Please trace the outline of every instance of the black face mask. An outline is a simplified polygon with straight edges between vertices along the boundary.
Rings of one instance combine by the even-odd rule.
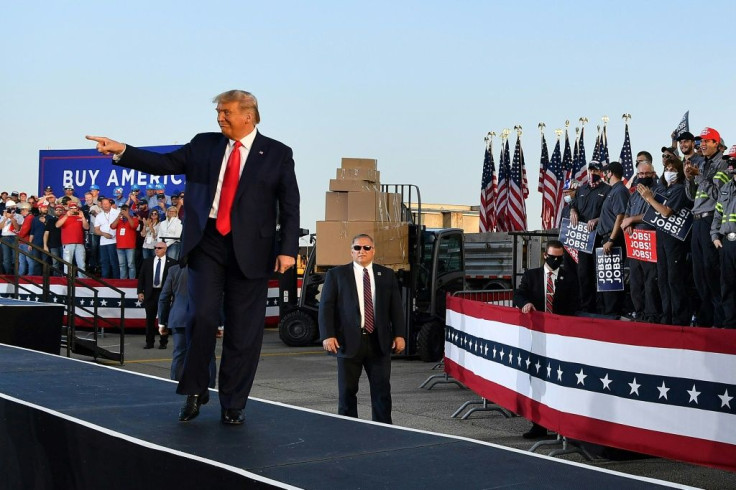
[[[545,263],[553,270],[557,269],[562,265],[563,261],[563,256],[556,256],[548,255],[545,259]]]
[[[652,186],[654,182],[654,178],[652,177],[642,177],[638,179],[638,183],[639,183],[647,187],[651,187]]]
[[[592,174],[590,175],[591,181],[592,183],[596,183],[600,181],[601,180],[601,176],[598,174]]]

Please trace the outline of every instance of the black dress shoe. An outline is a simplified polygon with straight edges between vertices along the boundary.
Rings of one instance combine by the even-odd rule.
[[[245,418],[243,409],[222,409],[221,414],[221,423],[228,425],[243,425]]]
[[[152,349],[154,346],[154,344],[146,344],[144,347],[144,349]]]
[[[186,401],[179,414],[179,421],[185,422],[196,418],[199,414],[200,406],[208,403],[209,399],[209,391],[207,391],[201,395],[188,395]]]
[[[522,434],[522,437],[526,439],[535,439],[542,438],[547,436],[547,429],[544,427],[535,423],[534,422],[530,430]]]
[[[165,343],[160,343],[158,348],[162,350],[165,350],[167,348],[167,344]]]

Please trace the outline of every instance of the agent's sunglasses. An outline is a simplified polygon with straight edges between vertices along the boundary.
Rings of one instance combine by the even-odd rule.
[[[361,248],[366,251],[368,251],[372,250],[373,246],[366,245],[360,246],[362,245],[355,245],[351,248],[356,251],[360,251],[361,249]]]

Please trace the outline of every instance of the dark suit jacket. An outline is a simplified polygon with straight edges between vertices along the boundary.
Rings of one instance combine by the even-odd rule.
[[[514,304],[520,308],[531,302],[538,311],[545,312],[545,306],[546,276],[544,267],[526,270],[523,275],[519,286],[514,293]],[[553,310],[555,314],[566,315],[574,315],[579,308],[579,300],[578,283],[575,275],[561,268],[558,273],[553,301]]]
[[[154,261],[156,257],[152,256],[142,261],[141,268],[139,272],[138,283],[137,290],[138,294],[143,293],[144,295],[144,303],[147,303],[152,300],[158,301],[158,297],[154,297],[153,291]],[[178,262],[166,256],[164,269],[162,276],[161,287],[165,284],[169,271]]]
[[[357,287],[353,270],[353,263],[332,268],[327,272],[321,294],[319,309],[319,326],[322,339],[336,337],[341,347],[338,351],[339,357],[355,357],[361,342],[361,318]],[[397,280],[392,270],[374,263],[373,268],[375,283],[374,325],[379,345],[383,354],[390,354],[393,338],[406,336],[402,303]]]
[[[300,197],[293,164],[292,149],[279,142],[257,133],[248,155],[235,197],[231,214],[232,234],[237,262],[245,276],[251,278],[265,278],[272,274],[276,254],[294,256],[298,253],[299,207]],[[185,215],[180,256],[184,259],[201,242],[216,189],[218,177],[229,139],[220,133],[203,133],[195,136],[191,142],[168,154],[160,154],[139,149],[128,145],[120,160],[114,164],[157,175],[186,174]],[[277,220],[280,225],[278,249],[275,245]]]
[[[175,264],[168,270],[168,274],[163,286],[159,300],[158,315],[160,323],[171,328],[185,328],[188,321],[188,268]]]

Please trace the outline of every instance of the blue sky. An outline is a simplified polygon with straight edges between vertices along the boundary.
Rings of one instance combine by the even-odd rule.
[[[293,147],[302,197],[302,226],[314,231],[314,222],[324,217],[324,193],[343,156],[377,158],[384,183],[414,183],[420,187],[424,202],[478,205],[485,133],[521,124],[531,192],[527,205],[530,228],[540,228],[541,197],[536,191],[540,145],[537,124],[544,121],[551,154],[555,130],[571,120],[571,137],[579,116],[589,117],[586,146],[590,158],[596,125],[604,114],[609,116],[609,149],[617,158],[623,139],[622,113],[631,113],[630,131],[634,152],[644,149],[656,154],[687,109],[693,133],[707,125],[718,129],[728,144],[736,143],[733,90],[736,86],[736,53],[729,25],[736,16],[736,2],[710,1],[705,9],[691,2],[455,1],[370,2],[183,2],[133,0],[117,6],[93,1],[6,4],[0,22],[3,69],[0,81],[0,189],[37,191],[39,149],[90,148],[84,134],[101,134],[139,146],[185,143],[198,132],[217,131],[212,96],[233,87],[251,91],[259,98],[262,120],[258,130]]]

